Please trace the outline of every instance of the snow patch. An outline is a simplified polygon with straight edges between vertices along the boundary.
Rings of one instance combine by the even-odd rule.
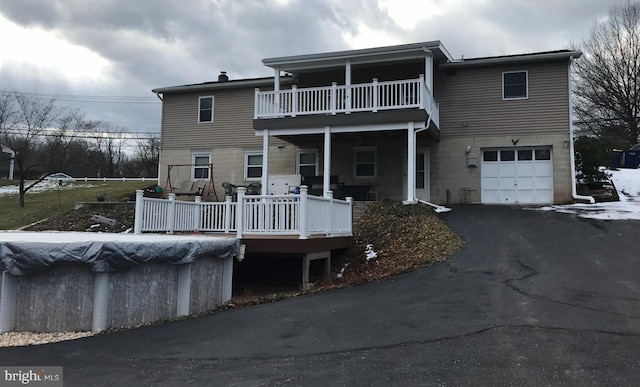
[[[555,205],[538,208],[538,210],[553,211],[561,213],[573,214],[585,218],[605,220],[640,220],[640,170],[636,169],[607,170],[620,198],[619,202],[607,202],[591,204],[580,203],[567,205]]]
[[[377,258],[377,251],[376,253],[373,249],[373,245],[371,244],[367,244],[365,250],[365,257],[367,261]]]

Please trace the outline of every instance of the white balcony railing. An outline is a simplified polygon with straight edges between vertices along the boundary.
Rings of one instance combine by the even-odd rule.
[[[136,192],[136,203],[134,233],[145,232],[206,232],[235,233],[238,238],[248,235],[293,235],[305,240],[312,235],[339,236],[352,236],[352,199],[340,200],[329,197],[319,197],[308,195],[306,186],[302,186],[299,195],[245,195],[245,188],[238,188],[237,202],[232,202],[229,196],[224,202],[202,202],[199,196],[194,202],[176,201],[174,194],[170,194],[168,199],[144,198],[142,189]]]
[[[431,92],[426,85],[423,74],[417,79],[379,82],[375,79],[371,83],[347,85],[338,85],[334,83],[330,86],[322,87],[298,88],[294,85],[291,90],[265,91],[255,90],[255,119],[290,117],[319,114],[347,114],[353,112],[374,112],[386,110],[418,108],[426,110],[435,124],[439,125],[439,117],[438,106]]]

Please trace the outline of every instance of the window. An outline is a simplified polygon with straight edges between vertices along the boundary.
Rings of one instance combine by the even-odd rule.
[[[368,178],[376,176],[376,147],[363,147],[361,148],[354,148],[354,178]]]
[[[536,149],[535,152],[535,159],[538,160],[550,160],[551,158],[551,150],[549,149]]]
[[[307,176],[317,176],[317,162],[318,158],[317,155],[317,151],[313,150],[298,150],[297,165],[297,173],[304,177]]]
[[[208,96],[206,97],[199,97],[199,115],[198,122],[200,123],[213,122],[213,96]]]
[[[500,151],[500,161],[514,161],[515,159],[515,151],[513,150],[503,150],[505,151]]]
[[[262,176],[262,170],[263,156],[261,152],[245,152],[244,171],[244,179],[248,181],[255,180],[260,180]]]
[[[486,162],[493,162],[498,161],[498,152],[494,150],[492,151],[484,151],[483,154],[483,160]]]
[[[503,99],[524,99],[528,98],[528,71],[520,71],[516,72],[503,72]]]
[[[192,154],[192,180],[203,179],[209,179],[209,164],[211,163],[209,154]]]

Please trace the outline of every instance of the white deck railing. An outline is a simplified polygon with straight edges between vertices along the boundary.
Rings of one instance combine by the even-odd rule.
[[[229,196],[222,202],[202,202],[199,196],[194,202],[179,201],[175,200],[175,194],[170,194],[168,199],[144,198],[142,190],[136,191],[136,203],[134,232],[138,234],[144,232],[208,232],[235,233],[238,238],[248,235],[293,235],[305,240],[312,235],[337,236],[352,236],[352,199],[340,200],[330,197],[319,197],[308,195],[306,186],[302,186],[299,195],[245,195],[245,188],[238,188],[237,202],[232,202]]]
[[[330,86],[322,87],[298,88],[294,85],[291,90],[267,91],[261,91],[255,88],[255,119],[286,117],[295,117],[300,115],[331,114],[358,112],[374,112],[385,110],[418,108],[426,110],[435,124],[439,125],[439,117],[438,106],[424,80],[424,76],[420,75],[418,79],[378,82],[376,78],[370,83],[347,85],[338,85],[334,83]]]

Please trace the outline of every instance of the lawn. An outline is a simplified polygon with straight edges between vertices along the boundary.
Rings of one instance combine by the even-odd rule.
[[[0,195],[0,230],[12,230],[52,216],[74,209],[75,202],[95,202],[98,196],[104,195],[107,201],[118,201],[127,200],[135,190],[150,186],[150,182],[130,181],[124,182],[117,181],[113,182],[103,182],[71,183],[67,186],[57,187],[41,192],[27,192],[25,199],[25,208],[19,208],[19,194]],[[0,181],[0,186],[6,186],[17,182]]]

